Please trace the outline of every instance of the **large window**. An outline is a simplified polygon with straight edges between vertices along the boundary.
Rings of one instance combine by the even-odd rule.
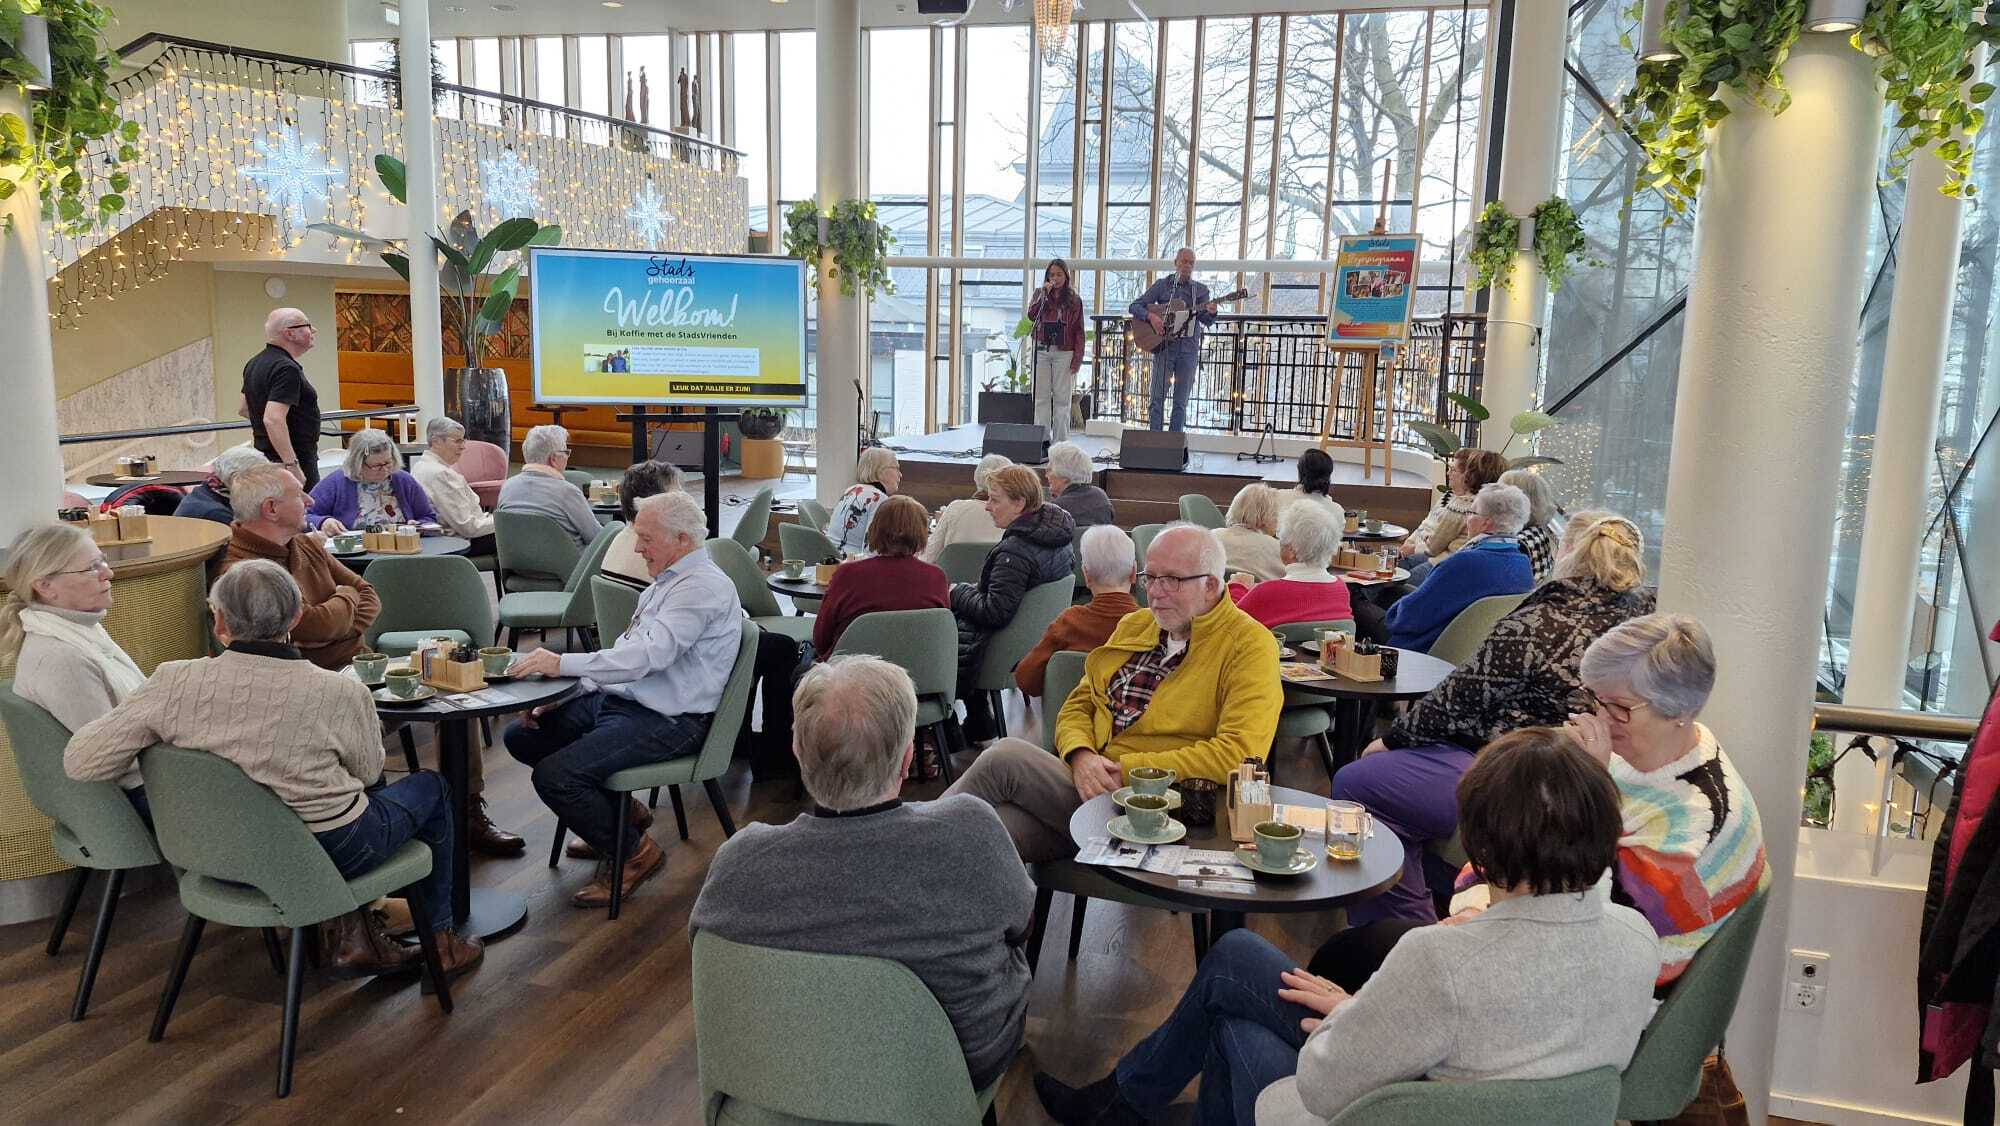
[[[608,48],[606,36],[579,36],[576,40],[578,49],[580,90],[577,107],[587,112],[608,115],[611,111],[609,100],[609,77]]]
[[[539,101],[555,105],[563,105],[565,100],[566,74],[564,45],[561,37],[549,36],[534,39],[532,47],[536,71],[535,99]]]
[[[630,109],[632,118],[644,124],[653,124],[663,128],[672,126],[676,105],[677,87],[671,61],[670,36],[625,36],[622,40],[624,79],[632,84],[634,101]]]

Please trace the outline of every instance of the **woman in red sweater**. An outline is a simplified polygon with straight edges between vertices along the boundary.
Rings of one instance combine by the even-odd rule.
[[[927,543],[929,515],[921,504],[908,496],[892,496],[881,504],[865,533],[869,556],[842,564],[835,572],[816,618],[812,639],[815,652],[822,656],[832,651],[848,625],[862,615],[870,612],[950,607],[947,578],[939,568],[916,557]]]
[[[1247,590],[1232,583],[1231,590],[1240,608],[1267,627],[1296,622],[1341,620],[1353,618],[1347,583],[1329,571],[1329,564],[1342,536],[1331,506],[1296,503],[1284,507],[1277,526],[1281,560],[1285,565],[1284,577],[1255,584]]]

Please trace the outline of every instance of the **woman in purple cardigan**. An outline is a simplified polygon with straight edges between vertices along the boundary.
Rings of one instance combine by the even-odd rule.
[[[435,523],[437,516],[423,488],[411,474],[395,468],[399,453],[386,434],[380,430],[364,429],[352,435],[343,467],[320,481],[312,490],[307,522],[309,528],[332,532],[402,523]]]

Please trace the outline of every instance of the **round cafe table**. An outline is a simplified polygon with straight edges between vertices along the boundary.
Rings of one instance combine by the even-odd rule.
[[[378,715],[385,719],[436,724],[439,765],[451,792],[453,830],[452,917],[461,931],[489,941],[513,932],[526,918],[527,906],[524,896],[491,889],[473,889],[470,877],[470,849],[465,845],[471,798],[467,786],[472,724],[477,720],[509,714],[560,701],[576,691],[576,678],[530,678],[497,682],[462,699],[462,705],[448,702],[444,691],[422,702],[409,704],[377,704]]]
[[[1449,662],[1407,649],[1399,649],[1397,676],[1372,682],[1352,680],[1327,670],[1317,670],[1316,641],[1301,647],[1300,661],[1313,664],[1319,675],[1308,678],[1280,674],[1285,688],[1328,697],[1335,702],[1335,752],[1338,763],[1352,762],[1365,744],[1363,736],[1372,728],[1375,707],[1380,703],[1421,698],[1436,688],[1456,667]]]
[[[1246,914],[1318,912],[1376,896],[1395,883],[1403,870],[1404,850],[1395,835],[1378,824],[1357,861],[1331,861],[1326,857],[1323,834],[1307,831],[1300,847],[1315,851],[1318,861],[1312,869],[1297,876],[1255,876],[1250,891],[1232,890],[1229,879],[1148,872],[1140,869],[1091,866],[1093,871],[1136,891],[1198,911],[1211,912],[1211,939],[1241,925]],[[1069,828],[1074,843],[1082,850],[1092,838],[1108,836],[1107,823],[1121,812],[1106,793],[1080,805],[1070,819]],[[1174,843],[1201,850],[1232,851],[1238,844],[1229,835],[1224,795],[1218,795],[1215,822],[1208,826],[1187,826],[1186,836]],[[1273,785],[1273,802],[1322,809],[1328,800],[1324,795]]]
[[[1381,542],[1406,539],[1411,531],[1403,526],[1384,522],[1378,531],[1371,532],[1361,528],[1352,532],[1343,532],[1341,538],[1350,541]]]
[[[209,475],[205,470],[177,470],[163,470],[154,474],[138,476],[129,476],[113,473],[103,473],[86,476],[85,483],[92,486],[114,488],[139,484],[164,484],[179,487],[190,487],[202,484]]]
[[[471,540],[461,537],[446,535],[421,537],[418,554],[427,556],[450,555],[465,555],[471,547]],[[333,552],[329,546],[328,553],[351,570],[361,572],[374,560],[388,558],[409,558],[408,553],[394,552],[374,552],[364,551],[346,554]]]
[[[767,586],[774,592],[788,596],[796,603],[810,602],[816,604],[825,598],[826,588],[820,585],[809,575],[803,575],[798,579],[791,579],[778,572],[773,572],[767,576]]]

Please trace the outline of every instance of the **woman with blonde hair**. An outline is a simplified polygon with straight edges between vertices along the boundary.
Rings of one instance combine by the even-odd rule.
[[[1225,515],[1225,526],[1214,533],[1224,546],[1229,572],[1248,572],[1260,581],[1283,578],[1285,568],[1276,534],[1280,513],[1289,497],[1275,488],[1260,482],[1254,482],[1238,490]]]
[[[956,542],[996,543],[1004,530],[994,523],[986,508],[990,478],[993,473],[1015,463],[1001,454],[988,454],[979,461],[973,474],[976,490],[972,497],[951,501],[939,511],[935,525],[922,552],[923,562],[936,563],[944,547]]]
[[[145,682],[146,676],[104,629],[102,621],[112,602],[111,569],[90,535],[74,527],[58,524],[30,528],[9,547],[4,574],[9,593],[0,609],[0,654],[13,656],[16,663],[14,691],[22,698],[41,707],[72,732],[107,713]],[[118,779],[142,814],[147,812],[136,766]]]
[[[1403,880],[1386,894],[1349,908],[1350,925],[1387,918],[1436,920],[1431,888],[1449,888],[1450,873],[1439,867],[1427,874],[1425,842],[1450,838],[1457,817],[1452,790],[1479,748],[1501,735],[1528,727],[1562,725],[1571,714],[1570,698],[1583,684],[1580,669],[1585,651],[1608,630],[1654,611],[1657,591],[1647,586],[1642,536],[1633,522],[1606,511],[1584,511],[1572,515],[1551,579],[1532,591],[1516,610],[1500,621],[1466,664],[1453,672],[1333,778],[1333,797],[1361,801],[1404,840],[1407,858]]]
[[[1002,537],[987,556],[978,583],[956,583],[949,588],[950,606],[958,622],[959,696],[966,701],[966,737],[974,743],[993,737],[993,715],[984,694],[972,688],[991,636],[1012,622],[1029,590],[1044,583],[1070,579],[1074,571],[1073,522],[1067,510],[1044,502],[1041,481],[1027,468],[1015,465],[996,470],[989,478],[987,508],[995,524],[1005,529]]]
[[[896,454],[886,447],[876,446],[864,450],[856,463],[856,483],[844,492],[830,516],[827,533],[838,549],[847,554],[857,554],[866,549],[868,524],[881,503],[897,491],[901,478],[900,466]]]

